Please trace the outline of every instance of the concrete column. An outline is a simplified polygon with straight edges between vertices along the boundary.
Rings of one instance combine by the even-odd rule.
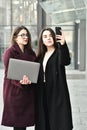
[[[78,34],[79,28],[79,23],[77,22],[75,22],[75,27],[74,38],[75,36],[74,43],[74,56],[75,54],[74,58],[75,56],[74,67],[76,69],[78,69],[78,42],[79,32]]]
[[[86,5],[86,80],[87,78],[87,3]]]
[[[79,37],[80,41],[80,45],[79,58],[80,61],[79,68],[80,71],[85,71],[86,65],[86,58],[87,60],[86,55],[86,20],[81,20],[79,25],[80,31],[80,39]]]
[[[46,13],[45,12],[40,5],[40,1],[41,2],[46,0],[38,0],[37,9],[37,34],[39,37],[39,34],[42,28],[46,26]]]

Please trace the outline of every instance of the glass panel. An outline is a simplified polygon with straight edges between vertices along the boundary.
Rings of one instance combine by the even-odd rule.
[[[86,10],[84,9],[81,10],[69,11],[62,12],[64,11],[60,12],[62,13],[57,13],[50,15],[50,16],[52,20],[55,24],[69,22],[70,22],[80,19],[78,20],[83,19],[87,18],[86,17]]]
[[[57,20],[58,22],[56,23],[61,23],[61,22],[63,23],[69,21],[67,22],[71,21],[75,21],[77,19],[85,19],[86,17],[86,6],[84,0],[56,0],[52,1],[48,1],[42,2],[40,4],[42,8],[43,8],[47,15],[48,13],[51,17],[51,19],[59,19]],[[49,7],[51,8],[48,8]]]
[[[2,60],[3,56],[3,54],[6,48],[9,46],[10,42],[10,38],[11,30],[10,26],[5,26],[7,27],[2,26],[1,28],[0,26],[0,68],[4,67],[3,66]]]
[[[10,23],[11,13],[10,9],[11,11],[10,4],[10,0],[6,1],[7,0],[0,0],[0,25],[9,25]]]
[[[74,61],[75,57],[73,56],[75,56],[74,51],[74,30],[68,30],[64,31],[67,44],[69,48],[71,59],[71,64],[65,68],[72,70],[71,69],[73,70],[75,65]]]
[[[40,3],[42,7],[48,15],[48,13],[51,13],[60,12],[60,11],[72,9],[76,9],[85,8],[85,4],[84,0],[51,0],[53,1],[46,0],[48,1],[40,2]],[[51,8],[48,8],[49,7]]]
[[[28,25],[36,25],[37,23],[37,1],[35,0],[13,0],[12,3],[12,21],[13,19],[12,23],[15,25],[21,24],[25,25],[23,24]]]

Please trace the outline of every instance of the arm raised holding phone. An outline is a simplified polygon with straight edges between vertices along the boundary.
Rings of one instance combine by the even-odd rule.
[[[60,43],[62,45],[66,44],[65,43],[65,37],[64,32],[63,32],[61,27],[55,27],[56,39],[56,41]]]

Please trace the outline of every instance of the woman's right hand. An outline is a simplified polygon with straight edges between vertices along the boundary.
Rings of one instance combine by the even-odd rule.
[[[56,35],[56,39],[60,39],[58,40],[57,41],[58,43],[59,41],[61,45],[64,45],[65,43],[65,36],[63,31],[62,34],[63,35]]]
[[[22,80],[20,80],[20,83],[25,85],[30,84],[31,84],[31,82],[26,75],[24,75]]]

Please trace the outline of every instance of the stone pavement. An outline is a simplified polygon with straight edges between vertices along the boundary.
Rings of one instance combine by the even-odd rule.
[[[72,107],[72,111],[73,119],[74,129],[72,130],[87,130],[87,81],[85,79],[84,73],[80,72],[82,73],[79,73],[76,71],[75,70],[73,76],[69,73],[67,75],[68,86],[69,88],[70,96]],[[3,94],[3,70],[4,69],[0,70],[0,123],[1,121],[2,112],[3,106],[3,98],[2,100]],[[0,130],[14,130],[10,127],[0,126]],[[27,130],[34,130],[34,127],[29,127],[31,128],[27,128]],[[71,72],[72,74],[73,72],[73,71]]]

